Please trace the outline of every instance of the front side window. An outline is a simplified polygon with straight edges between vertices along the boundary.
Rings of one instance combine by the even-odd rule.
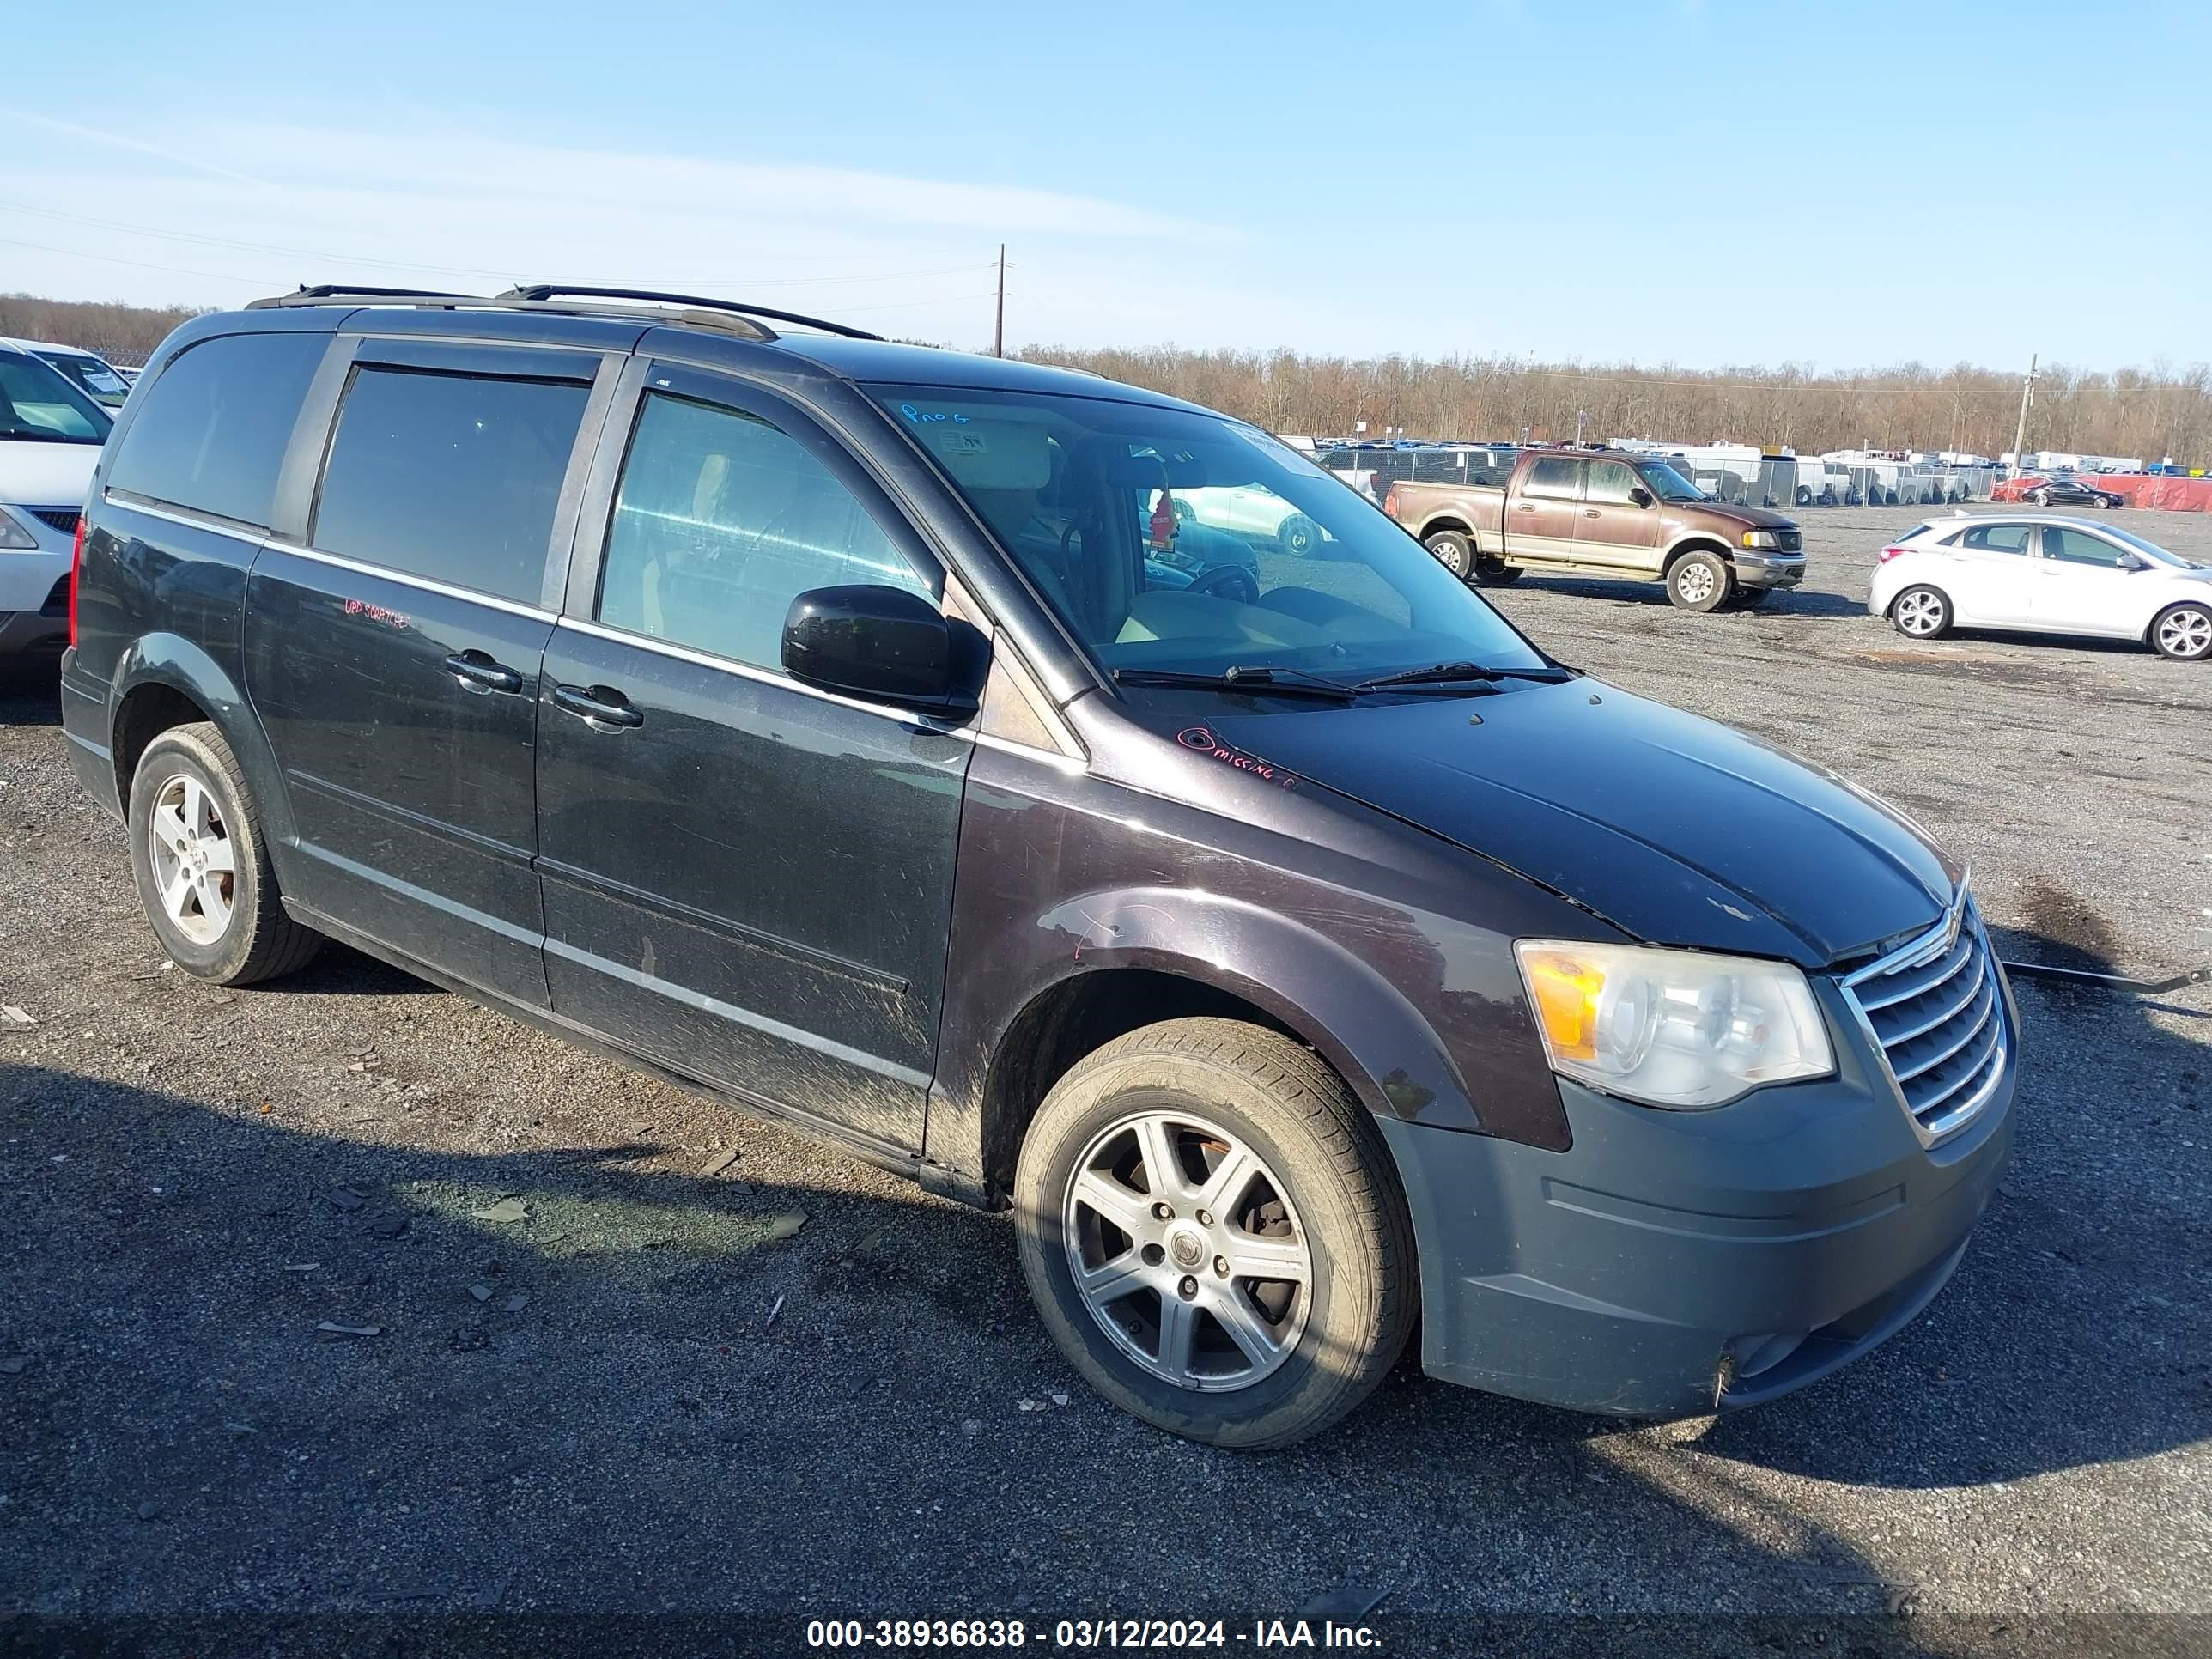
[[[1581,461],[1556,458],[1540,458],[1534,462],[1520,493],[1526,497],[1573,500],[1580,496],[1583,465]]]
[[[104,441],[112,424],[106,411],[50,365],[37,357],[0,352],[0,440],[97,445]]]
[[[313,544],[321,550],[532,605],[541,599],[553,521],[588,394],[586,384],[364,365],[357,368],[341,407],[314,517]]]
[[[930,596],[932,590],[856,496],[805,446],[764,419],[734,410],[656,392],[645,399],[626,459],[606,547],[596,617],[606,624],[762,667],[779,666],[783,626],[793,599],[809,589],[854,584],[889,585]]]
[[[1593,504],[1631,504],[1631,489],[1637,487],[1636,475],[1628,465],[1617,462],[1592,462],[1589,468],[1585,499]]]
[[[1685,503],[1704,499],[1703,492],[1668,464],[1647,461],[1639,469],[1647,486],[1660,501],[1674,503]]]
[[[128,385],[109,366],[95,356],[76,353],[40,354],[43,359],[89,397],[108,410],[119,408],[127,397]]]
[[[1202,413],[1109,398],[895,385],[870,388],[891,417],[935,464],[1101,668],[1217,675],[1231,667],[1262,665],[1349,681],[1453,661],[1510,668],[1541,668],[1545,660],[1489,606],[1376,507],[1279,441],[1240,422]]]
[[[2073,564],[2116,568],[2128,556],[2127,550],[2089,532],[2045,525],[2042,531],[2044,556]]]
[[[152,380],[110,465],[108,486],[149,499],[262,528],[268,527],[279,472],[306,393],[331,340],[327,334],[276,331],[216,337],[187,348]]]
[[[1957,544],[1963,549],[2018,555],[2027,551],[2030,526],[2016,524],[1976,525],[1963,532]]]

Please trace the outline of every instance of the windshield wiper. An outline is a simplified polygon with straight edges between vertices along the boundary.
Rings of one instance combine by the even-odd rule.
[[[1495,668],[1465,660],[1406,671],[1359,682],[1352,690],[1366,691],[1428,684],[1449,684],[1457,682],[1493,683],[1508,679],[1523,679],[1557,684],[1577,677],[1575,671],[1562,667]]]
[[[1218,674],[1178,671],[1126,668],[1113,671],[1117,684],[1164,688],[1216,690],[1238,692],[1260,691],[1279,696],[1321,696],[1347,702],[1357,699],[1359,689],[1297,668],[1281,665],[1234,665]]]

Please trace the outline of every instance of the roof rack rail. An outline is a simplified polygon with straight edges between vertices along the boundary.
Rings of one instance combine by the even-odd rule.
[[[499,300],[542,303],[564,296],[652,301],[687,307],[703,307],[751,318],[763,318],[821,330],[846,337],[879,342],[884,337],[850,326],[811,316],[732,301],[661,291],[596,286],[546,284],[518,285],[496,296]]]
[[[488,296],[434,291],[336,284],[302,287],[291,293],[247,301],[246,309],[329,306],[383,305],[428,309],[477,309],[605,317],[718,329],[765,343],[778,337],[773,330],[738,308],[708,301],[717,309],[596,306],[583,299],[574,302],[496,295]]]

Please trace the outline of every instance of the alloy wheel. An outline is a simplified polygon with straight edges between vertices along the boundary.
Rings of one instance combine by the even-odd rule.
[[[2170,612],[2160,619],[2156,630],[2156,642],[2160,649],[2169,657],[2191,660],[2212,653],[2212,613],[2186,606]]]
[[[1095,1137],[1075,1164],[1064,1200],[1062,1233],[1078,1296],[1116,1347],[1148,1373],[1179,1388],[1216,1393],[1249,1388],[1274,1372],[1295,1350],[1310,1311],[1315,1268],[1306,1237],[1281,1183],[1252,1146],[1190,1111],[1161,1109],[1124,1116]]]
[[[1940,630],[1943,618],[1943,605],[1935,594],[1924,592],[1908,592],[1897,602],[1896,618],[1899,628],[1907,635],[1917,637],[1927,637]]]
[[[181,773],[166,781],[156,795],[148,829],[149,861],[164,912],[179,931],[195,944],[210,945],[221,939],[230,925],[235,893],[236,851],[212,793],[197,778]]]

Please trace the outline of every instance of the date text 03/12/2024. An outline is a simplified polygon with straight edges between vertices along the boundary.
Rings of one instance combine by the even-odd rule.
[[[1379,1633],[1365,1626],[1301,1619],[1253,1620],[1248,1626],[1233,1627],[1223,1620],[1122,1619],[1062,1620],[1033,1631],[1024,1620],[836,1620],[809,1621],[806,1643],[815,1649],[1008,1649],[1034,1645],[1066,1650],[1198,1650],[1242,1647],[1256,1650],[1312,1649],[1375,1650],[1382,1646]]]

